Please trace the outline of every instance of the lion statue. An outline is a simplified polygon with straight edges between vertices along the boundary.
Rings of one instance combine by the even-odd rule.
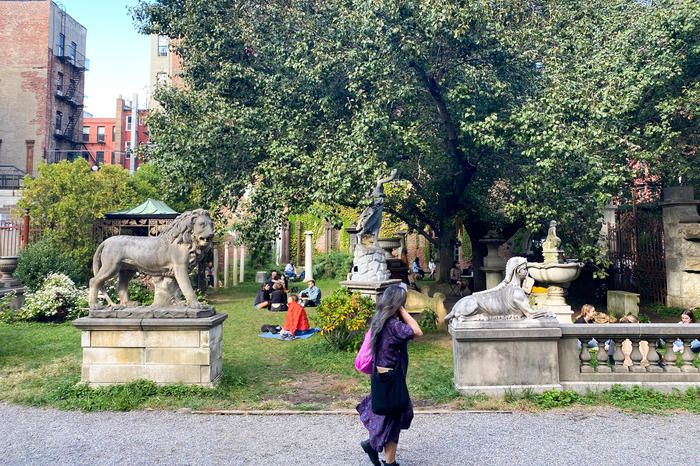
[[[94,276],[89,283],[89,304],[91,309],[99,309],[98,294],[108,279],[118,274],[118,293],[120,306],[133,306],[139,304],[130,301],[128,294],[128,283],[137,272],[152,276],[156,287],[154,305],[159,306],[175,304],[179,299],[181,290],[188,307],[198,309],[208,307],[199,303],[190,282],[189,273],[202,259],[211,247],[214,234],[214,226],[209,212],[203,209],[197,209],[180,214],[162,234],[156,237],[145,237],[121,235],[108,238],[99,245],[93,257],[93,270]],[[108,299],[109,304],[114,304]]]
[[[490,289],[472,294],[461,299],[454,305],[451,311],[444,319],[447,323],[453,318],[460,322],[479,320],[512,319],[554,317],[549,311],[535,311],[530,307],[527,296],[522,287],[522,282],[527,276],[527,262],[525,258],[519,257],[512,257],[507,262],[504,280],[498,285]]]

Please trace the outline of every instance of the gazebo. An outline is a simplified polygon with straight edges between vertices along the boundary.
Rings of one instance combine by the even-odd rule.
[[[150,198],[141,204],[128,210],[106,213],[105,218],[99,221],[96,226],[95,238],[98,243],[109,237],[117,235],[148,236],[158,236],[179,214],[162,201]]]

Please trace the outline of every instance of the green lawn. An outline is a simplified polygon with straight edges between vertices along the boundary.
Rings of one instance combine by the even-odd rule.
[[[182,387],[158,387],[146,382],[113,387],[107,392],[79,387],[81,353],[79,332],[69,324],[0,324],[0,401],[37,405],[49,405],[63,408],[100,409],[164,408],[231,409],[309,409],[352,408],[369,390],[368,377],[355,371],[353,364],[355,353],[334,351],[320,334],[309,339],[288,342],[258,338],[261,324],[282,324],[285,314],[253,310],[252,303],[258,284],[246,283],[237,287],[215,293],[211,299],[218,311],[228,313],[229,317],[224,324],[223,355],[223,378],[219,386],[212,390]],[[452,357],[449,338],[444,334],[432,334],[411,345],[411,363],[409,383],[413,397],[417,406],[434,406],[448,404],[458,396],[452,385]],[[339,287],[337,281],[319,280],[317,284],[326,296]],[[310,321],[314,326],[315,310],[309,310]],[[295,282],[289,286],[304,286]]]
[[[230,314],[224,325],[223,354],[223,379],[216,389],[208,389],[178,385],[160,386],[144,381],[94,390],[79,384],[81,359],[80,334],[71,324],[0,324],[0,401],[66,409],[96,410],[165,409],[189,408],[198,409],[286,409],[308,410],[351,408],[369,392],[368,377],[355,371],[353,363],[355,353],[334,351],[320,334],[309,339],[288,342],[258,338],[257,334],[262,324],[281,324],[285,314],[253,310],[252,302],[257,288],[255,283],[247,283],[236,288],[218,292],[211,297],[219,312]],[[637,412],[668,413],[683,410],[700,413],[700,389],[664,394],[637,387],[627,390],[617,387],[605,392],[580,395],[570,391],[514,394],[498,399],[482,396],[466,397],[457,395],[452,383],[452,355],[450,339],[447,334],[429,334],[410,345],[410,365],[408,381],[414,403],[418,408],[433,407],[453,409],[506,409],[529,410],[591,406],[605,406]],[[335,281],[319,280],[318,284],[326,296],[339,286]],[[309,317],[313,326],[316,312],[310,310]]]

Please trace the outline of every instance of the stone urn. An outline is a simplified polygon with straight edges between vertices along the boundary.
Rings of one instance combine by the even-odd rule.
[[[528,273],[535,281],[548,286],[546,300],[539,308],[546,309],[554,313],[560,323],[572,323],[572,317],[573,311],[566,301],[566,289],[580,274],[583,264],[578,262],[568,262],[564,260],[563,251],[560,247],[561,241],[556,235],[556,222],[552,221],[543,248],[544,262],[535,263],[527,262]]]
[[[378,238],[378,246],[382,248],[385,252],[386,259],[390,259],[394,258],[394,251],[402,246],[400,237],[392,237],[390,238]]]
[[[18,261],[18,256],[0,256],[0,286],[4,288],[18,286],[19,282],[12,277],[12,275],[16,269]]]

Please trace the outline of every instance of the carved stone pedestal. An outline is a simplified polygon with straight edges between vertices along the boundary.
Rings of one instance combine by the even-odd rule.
[[[535,320],[506,320],[459,322],[452,321],[448,329],[452,336],[454,360],[454,378],[455,388],[463,394],[471,395],[480,393],[492,396],[501,396],[510,391],[516,392],[526,390],[540,392],[552,389],[560,389],[558,358],[558,342],[562,334],[556,319],[539,319]]]
[[[401,283],[401,280],[397,279],[391,279],[378,282],[362,282],[350,280],[340,282],[340,284],[352,292],[356,292],[364,296],[368,296],[376,303],[378,299],[389,286]]]
[[[139,379],[150,380],[160,384],[172,384],[177,383],[213,387],[222,375],[222,325],[228,314],[222,313],[204,318],[96,318],[86,317],[72,322],[81,332],[81,342],[83,353],[81,382],[93,386],[127,383]]]

